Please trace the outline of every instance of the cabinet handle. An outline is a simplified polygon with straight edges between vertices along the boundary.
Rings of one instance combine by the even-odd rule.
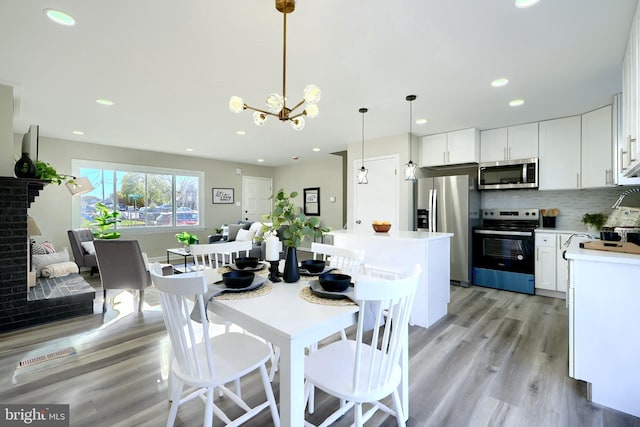
[[[507,148],[505,148],[507,147],[503,148],[503,156],[504,160],[508,160]]]
[[[507,147],[507,153],[508,157],[507,160],[511,160],[511,152],[510,147]]]
[[[580,188],[580,175],[579,173],[575,174],[577,175],[577,188]]]
[[[447,163],[451,162],[450,161],[450,151],[447,151]]]
[[[624,166],[624,154],[628,153],[622,148],[620,148],[619,151],[618,161],[619,165],[619,171],[625,170],[626,169]]]

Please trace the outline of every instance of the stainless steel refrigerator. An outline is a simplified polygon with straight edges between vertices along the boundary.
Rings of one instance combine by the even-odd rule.
[[[472,247],[471,240],[473,227],[479,225],[480,219],[480,197],[476,187],[476,177],[472,174],[440,176],[419,178],[416,188],[416,204],[415,222],[417,230],[423,230],[453,233],[450,246],[451,250],[450,259],[451,264],[450,273],[451,282],[456,282],[463,286],[468,286],[472,281]]]

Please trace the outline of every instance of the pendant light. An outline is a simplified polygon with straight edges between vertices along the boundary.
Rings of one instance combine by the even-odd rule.
[[[368,170],[364,166],[364,130],[365,128],[364,115],[369,110],[366,108],[360,108],[359,111],[362,115],[362,165],[357,174],[357,178],[358,184],[368,184],[367,175]]]
[[[417,165],[411,160],[412,146],[412,102],[418,97],[415,95],[407,95],[406,98],[410,105],[410,111],[409,132],[408,136],[409,140],[409,154],[410,160],[406,165],[405,163],[404,178],[407,181],[414,182],[418,179],[416,177]]]

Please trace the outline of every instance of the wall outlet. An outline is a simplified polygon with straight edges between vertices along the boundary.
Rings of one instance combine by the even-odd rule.
[[[242,204],[238,201],[234,204],[238,207],[242,206],[240,205]]]

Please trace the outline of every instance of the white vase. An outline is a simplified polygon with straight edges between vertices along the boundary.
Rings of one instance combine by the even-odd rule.
[[[599,236],[599,230],[595,226],[591,224],[587,224],[587,233],[591,235],[597,237]]]

